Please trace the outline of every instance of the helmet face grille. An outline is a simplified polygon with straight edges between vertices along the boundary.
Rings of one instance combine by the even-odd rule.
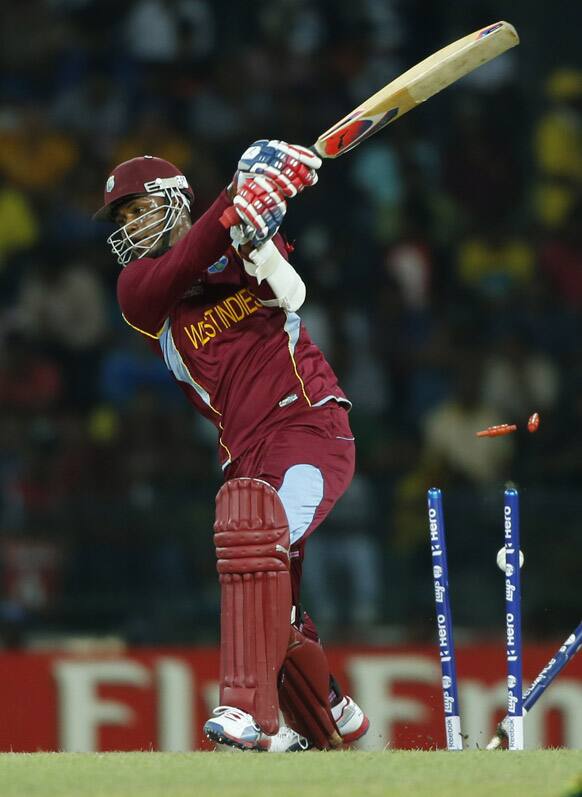
[[[189,201],[179,188],[173,187],[160,191],[159,186],[157,191],[151,194],[164,197],[164,203],[144,213],[135,220],[130,221],[113,232],[107,239],[113,253],[119,265],[125,266],[133,260],[143,258],[155,248],[164,235],[172,230],[176,225],[183,211],[189,209]]]

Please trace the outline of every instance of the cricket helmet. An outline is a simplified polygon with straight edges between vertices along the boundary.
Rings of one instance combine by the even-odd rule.
[[[148,155],[128,160],[116,166],[107,179],[104,192],[104,205],[93,217],[98,220],[114,220],[115,208],[137,196],[153,196],[162,198],[163,202],[141,216],[138,224],[132,222],[118,228],[107,240],[119,264],[123,267],[132,260],[148,256],[158,256],[170,246],[169,234],[179,221],[184,211],[189,213],[194,194],[185,176],[171,162]]]
[[[167,189],[177,189],[186,195],[191,203],[194,198],[193,192],[186,178],[177,167],[168,161],[149,155],[145,155],[130,159],[116,166],[107,179],[104,190],[104,205],[95,213],[93,218],[97,220],[111,220],[114,209],[120,203],[138,195],[151,194],[162,196]]]

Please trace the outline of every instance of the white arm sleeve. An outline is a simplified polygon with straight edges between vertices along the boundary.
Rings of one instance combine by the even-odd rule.
[[[300,308],[306,298],[306,288],[301,278],[290,263],[282,256],[273,242],[269,241],[259,249],[252,251],[249,256],[251,260],[243,259],[245,271],[250,275],[256,278],[259,284],[265,279],[276,297],[270,300],[258,299],[266,307],[279,307],[288,311],[295,311]]]

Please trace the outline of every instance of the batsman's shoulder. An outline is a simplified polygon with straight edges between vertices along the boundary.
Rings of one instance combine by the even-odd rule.
[[[135,296],[140,278],[139,272],[136,267],[140,261],[132,261],[120,271],[117,281],[117,299],[122,312],[131,308],[132,300]]]
[[[117,298],[123,319],[132,328],[149,338],[159,338],[163,325],[163,314],[152,299],[151,291],[144,291],[144,281],[148,280],[148,262],[152,261],[146,257],[140,260],[131,262],[120,272],[117,283]]]

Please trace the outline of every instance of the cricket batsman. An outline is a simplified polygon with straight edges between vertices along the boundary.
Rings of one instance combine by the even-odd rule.
[[[164,361],[172,377],[194,408],[215,425],[224,483],[217,494],[214,536],[221,593],[220,703],[203,727],[208,739],[240,749],[278,752],[338,748],[357,740],[368,730],[368,718],[333,678],[314,623],[300,606],[300,587],[305,543],[350,484],[354,472],[355,444],[348,420],[350,404],[322,353],[312,342],[297,312],[305,300],[306,287],[288,259],[288,248],[279,231],[289,199],[316,183],[320,159],[306,148],[276,140],[255,142],[243,153],[233,179],[204,214],[193,222],[194,193],[185,176],[173,164],[149,154],[118,164],[105,181],[104,204],[94,217],[111,221],[118,227],[107,239],[121,269],[116,292],[123,317]],[[220,222],[221,214],[233,205],[242,223],[229,231]],[[278,724],[281,710],[286,725]]]

